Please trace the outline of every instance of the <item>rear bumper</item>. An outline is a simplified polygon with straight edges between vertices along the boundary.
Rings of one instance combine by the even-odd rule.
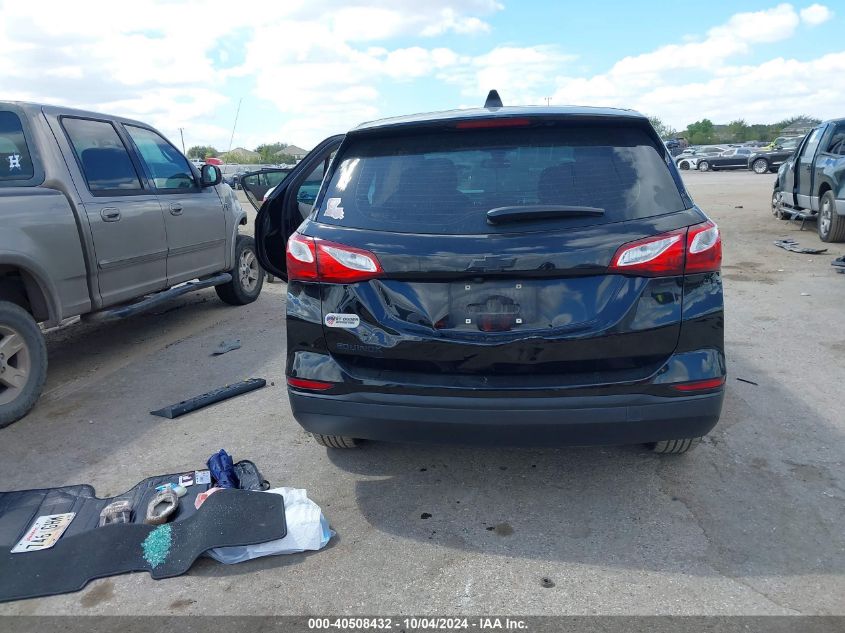
[[[637,394],[590,397],[533,398],[529,397],[456,397],[405,395],[366,392],[328,396],[288,390],[295,419],[309,432],[386,441],[466,444],[500,444],[516,446],[634,444],[702,436],[714,427],[720,416],[724,392],[682,397],[663,397]]]

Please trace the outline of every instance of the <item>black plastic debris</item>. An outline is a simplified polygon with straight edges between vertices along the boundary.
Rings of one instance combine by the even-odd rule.
[[[815,248],[801,247],[798,242],[790,238],[786,238],[788,239],[776,240],[773,242],[775,246],[793,252],[805,254],[820,254],[828,251],[827,247],[821,249]]]
[[[845,255],[835,258],[830,264],[836,268],[836,272],[840,273],[845,274]]]
[[[756,386],[760,386],[756,382],[746,379],[740,377],[736,377],[737,381],[738,381]]]
[[[252,378],[216,389],[206,393],[151,412],[152,415],[172,419],[188,413],[222,401],[266,386],[265,379]]]

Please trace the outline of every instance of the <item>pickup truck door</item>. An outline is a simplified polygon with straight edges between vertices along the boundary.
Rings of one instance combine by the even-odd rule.
[[[337,135],[324,140],[300,161],[290,174],[285,177],[260,206],[255,222],[256,253],[263,268],[268,272],[283,279],[287,279],[286,266],[286,245],[288,239],[310,213],[333,155],[343,140],[344,135]],[[249,184],[244,181],[245,192],[249,190]]]
[[[214,187],[202,188],[188,161],[176,148],[157,132],[149,128],[123,124],[124,128],[133,142],[149,183],[156,193],[163,211],[167,237],[167,283],[172,285],[221,271],[225,269],[227,236],[223,201]]]
[[[814,161],[818,147],[827,127],[826,125],[821,125],[811,131],[799,149],[794,163],[795,185],[794,183],[795,201],[798,207],[818,211],[818,197],[815,193],[814,176]]]
[[[167,287],[166,261],[167,245],[164,217],[157,196],[146,184],[140,166],[127,149],[127,144],[111,121],[65,116],[50,120],[61,149],[69,158],[67,163],[76,186],[92,237],[96,267],[96,281],[104,308]]]

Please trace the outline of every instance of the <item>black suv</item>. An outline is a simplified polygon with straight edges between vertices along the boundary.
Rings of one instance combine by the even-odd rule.
[[[359,439],[524,445],[649,443],[660,453],[683,453],[718,422],[722,405],[725,377],[720,231],[691,200],[666,149],[646,118],[629,110],[559,107],[487,107],[396,118],[363,124],[342,137],[329,138],[299,164],[261,207],[255,226],[260,261],[270,273],[287,278],[287,380],[292,411],[298,422],[326,447],[353,447]],[[297,203],[298,189],[327,170],[312,210]]]

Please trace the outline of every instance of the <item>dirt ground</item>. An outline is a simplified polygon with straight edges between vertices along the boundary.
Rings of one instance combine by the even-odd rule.
[[[17,489],[91,483],[101,496],[119,494],[147,476],[198,468],[219,448],[255,461],[272,484],[302,487],[322,508],[338,535],[324,551],[225,566],[203,558],[185,576],[156,582],[143,573],[103,579],[74,594],[0,605],[0,614],[636,614],[845,614],[845,451],[842,388],[845,383],[845,276],[834,273],[829,261],[845,252],[845,244],[831,245],[825,255],[799,255],[773,247],[772,240],[788,235],[811,247],[820,245],[813,224],[806,229],[772,218],[769,207],[773,175],[692,172],[683,174],[695,199],[721,226],[725,244],[724,269],[729,377],[722,421],[699,448],[682,457],[658,457],[639,448],[487,449],[371,443],[357,451],[329,452],[313,443],[291,417],[284,386],[284,283],[268,285],[257,303],[241,309],[223,305],[212,290],[194,293],[152,314],[113,324],[83,324],[49,334],[50,370],[46,394],[30,417],[0,432],[0,488]],[[174,421],[150,416],[148,411],[251,375],[267,378],[269,387]],[[212,358],[211,349],[227,338],[241,338],[243,348]]]

